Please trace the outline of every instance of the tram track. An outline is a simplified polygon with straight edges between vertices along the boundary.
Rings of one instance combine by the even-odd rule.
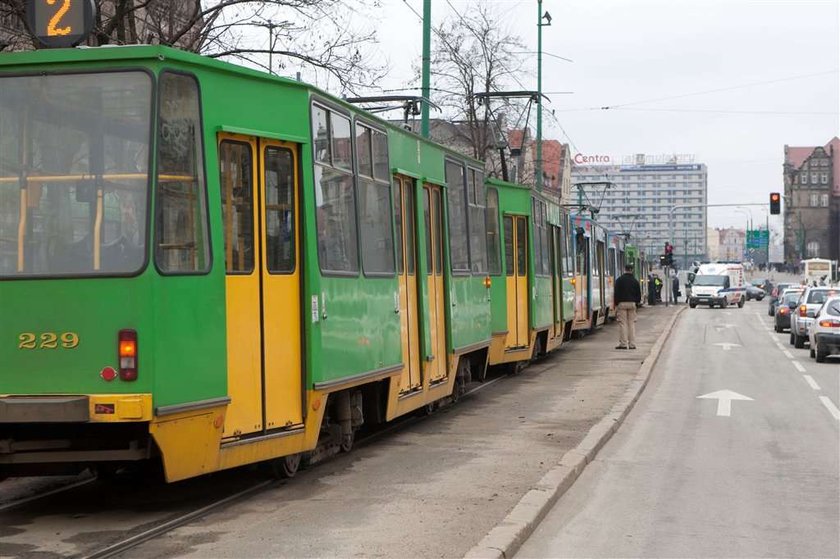
[[[267,480],[253,486],[162,523],[143,532],[136,534],[91,553],[80,556],[80,559],[105,559],[116,557],[129,550],[169,532],[242,500],[279,486],[287,480]],[[411,426],[425,419],[421,414],[413,414],[368,434],[358,440],[354,446],[355,450],[367,446],[388,435]],[[508,377],[507,375],[501,375],[466,390],[461,396],[462,400]]]
[[[229,478],[221,481],[221,485],[229,484],[238,485],[233,491],[223,497],[209,501],[199,498],[196,505],[188,506],[181,512],[166,515],[167,502],[157,504],[153,513],[162,513],[157,520],[142,516],[137,518],[133,526],[123,530],[125,536],[117,539],[103,538],[102,545],[80,550],[71,556],[86,559],[102,559],[120,556],[142,544],[160,537],[178,528],[192,523],[212,513],[218,512],[235,504],[280,487],[294,480],[266,479],[261,475],[257,475],[260,479],[243,487],[241,481],[249,476],[229,472]],[[102,487],[91,486],[97,478],[93,477],[0,506],[0,513],[12,513],[20,509],[32,508],[42,512],[44,507],[37,504],[39,500],[56,498],[55,509],[67,508],[72,517],[87,515],[84,510],[79,510],[72,504],[96,499],[119,488],[120,481],[113,487],[106,485],[112,482],[103,482]],[[355,441],[354,449],[358,450],[394,433],[406,429],[427,419],[420,412],[364,434]],[[444,405],[440,410],[456,409],[474,394],[510,377],[501,373],[500,375],[467,388],[460,398],[459,406]],[[181,496],[174,499],[176,503],[191,500],[190,491],[200,494],[204,491],[163,485],[150,492],[182,492]],[[145,508],[145,503],[131,503],[131,493],[127,497],[129,507]],[[108,515],[114,511],[97,509],[96,515]],[[13,555],[29,556],[28,549]],[[194,483],[207,483],[207,479],[198,478]],[[218,483],[214,482],[214,492],[219,490]],[[37,555],[39,550],[32,549],[32,556]],[[140,501],[138,492],[134,498]],[[326,464],[334,460],[327,460],[322,464]],[[82,491],[74,495],[73,490]],[[0,556],[3,550],[0,544]],[[237,483],[231,481],[238,478]]]
[[[48,489],[29,496],[11,500],[11,502],[0,504],[0,513],[8,512],[36,501],[54,496],[64,492],[72,490],[92,483],[98,480],[95,475],[91,475],[91,477]]]

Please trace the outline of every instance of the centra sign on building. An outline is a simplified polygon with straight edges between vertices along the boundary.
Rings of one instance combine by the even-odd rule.
[[[608,155],[588,155],[577,153],[573,159],[575,164],[591,164],[596,163],[607,164],[611,164],[614,160]]]

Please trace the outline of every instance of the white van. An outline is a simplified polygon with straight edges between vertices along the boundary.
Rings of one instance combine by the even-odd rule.
[[[744,306],[746,299],[746,285],[743,265],[736,263],[714,263],[701,265],[698,270],[693,282],[689,304],[690,308],[694,308],[699,304],[707,304],[711,307],[718,306],[724,308],[736,303],[740,309]]]

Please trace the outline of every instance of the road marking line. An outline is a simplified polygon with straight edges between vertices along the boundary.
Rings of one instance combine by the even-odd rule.
[[[813,390],[817,391],[821,390],[821,389],[814,379],[809,375],[805,374],[803,376],[806,381]]]
[[[840,409],[838,409],[828,397],[824,396],[819,397],[823,404],[828,410],[836,420],[840,421]]]
[[[806,369],[797,361],[793,361],[794,366],[799,372],[804,373],[806,372]],[[806,375],[806,378],[811,378],[810,376]],[[810,380],[809,383],[811,382]],[[815,388],[818,389],[820,388]]]
[[[794,360],[794,356],[787,350],[785,349],[781,350],[783,351],[784,355],[790,359]]]

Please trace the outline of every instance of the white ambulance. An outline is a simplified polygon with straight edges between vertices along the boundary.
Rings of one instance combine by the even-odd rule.
[[[724,308],[736,303],[740,309],[744,306],[746,299],[746,283],[743,264],[737,263],[712,263],[701,265],[696,274],[692,286],[689,306],[694,309],[698,304],[707,305],[711,308],[718,306]]]

